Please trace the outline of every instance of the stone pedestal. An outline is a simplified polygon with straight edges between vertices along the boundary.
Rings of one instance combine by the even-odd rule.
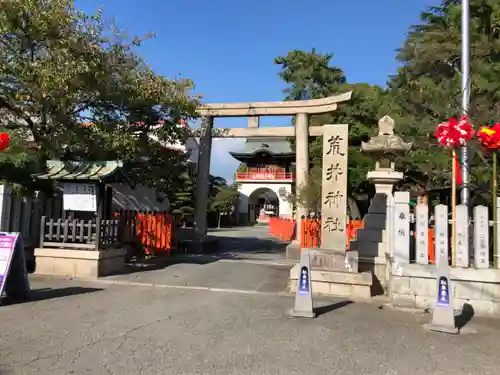
[[[372,294],[371,291],[373,282],[372,273],[368,272],[358,273],[332,271],[311,267],[311,288],[313,294],[355,299],[370,299]],[[296,292],[298,283],[298,279],[300,271],[300,265],[296,264],[290,271],[289,282],[289,292]]]
[[[403,179],[403,173],[397,172],[392,168],[380,168],[377,162],[377,169],[368,173],[367,177],[375,186],[376,193],[364,218],[364,228],[358,230],[356,240],[351,242],[351,249],[358,251],[359,255],[360,269],[363,271],[369,271],[373,272],[378,288],[378,293],[382,293],[387,285],[387,270],[386,253],[390,251],[389,247],[389,243],[391,236],[389,231],[391,227],[389,221],[391,217],[390,213],[393,205],[393,189],[395,184]]]
[[[36,274],[68,277],[95,278],[109,275],[121,271],[124,265],[124,261],[127,250],[124,248],[99,251],[47,248],[35,248],[36,264]]]
[[[325,271],[350,272],[358,273],[358,251],[350,251],[346,253],[341,251],[321,250],[316,250],[311,256],[311,267],[321,269]]]
[[[390,227],[388,220],[392,219],[388,214],[393,204],[393,193],[394,185],[403,179],[403,173],[394,171],[392,168],[379,168],[367,174],[367,179],[375,185],[375,195],[370,205],[368,212],[364,218],[364,228],[359,230],[356,243],[360,258],[375,257],[385,258],[386,246],[390,237],[389,233],[382,232]],[[378,245],[383,244],[383,246]]]
[[[357,299],[367,299],[371,297],[372,292],[373,277],[371,271],[359,273],[358,258],[358,254],[355,250],[347,252],[317,249],[311,253],[310,257],[312,293],[316,294]],[[289,292],[296,292],[300,266],[298,264],[291,269],[289,277]]]

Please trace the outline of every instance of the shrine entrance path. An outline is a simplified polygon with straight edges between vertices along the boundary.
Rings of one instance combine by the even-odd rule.
[[[219,251],[215,255],[225,259],[264,261],[271,261],[281,263],[285,262],[286,247],[287,243],[279,240],[268,235],[269,229],[267,226],[258,226],[215,229],[210,230],[209,235],[217,237],[219,241]]]
[[[217,237],[219,243],[217,252],[204,255],[180,254],[169,258],[159,259],[159,263],[151,266],[146,265],[142,267],[130,266],[127,272],[117,275],[101,278],[102,282],[129,284],[156,285],[167,287],[202,289],[236,290],[242,293],[285,293],[287,288],[289,272],[295,262],[285,261],[285,250],[286,244],[268,236],[268,228],[260,226],[251,227],[211,230],[208,235]]]
[[[134,375],[138,374],[185,375],[205,374],[224,375],[366,374],[375,375],[477,375],[498,374],[498,354],[500,350],[500,321],[473,318],[477,334],[452,336],[424,331],[422,324],[429,321],[429,315],[397,311],[370,304],[354,303],[333,305],[331,301],[315,301],[319,305],[330,305],[327,312],[312,320],[287,318],[286,311],[292,306],[293,298],[273,295],[250,295],[127,285],[111,285],[78,281],[31,277],[34,301],[21,304],[0,306],[2,329],[0,345],[0,371],[2,375],[30,374],[73,375]]]

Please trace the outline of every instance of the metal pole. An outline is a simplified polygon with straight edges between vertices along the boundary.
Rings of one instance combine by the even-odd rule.
[[[470,15],[469,10],[470,7],[469,0],[462,0],[461,27],[461,81],[462,101],[461,110],[463,115],[467,115],[469,110],[470,92],[470,51],[469,28]],[[468,157],[468,147],[461,147],[461,155],[462,159],[461,168],[463,183],[461,193],[461,203],[468,206],[470,194],[468,185],[469,183],[469,177],[468,168],[469,164]]]

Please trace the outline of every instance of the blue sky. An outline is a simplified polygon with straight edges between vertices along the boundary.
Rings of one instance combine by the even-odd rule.
[[[327,52],[335,54],[332,63],[345,71],[348,81],[384,85],[388,76],[396,70],[395,51],[404,42],[408,26],[418,22],[420,12],[430,5],[438,5],[439,0],[316,0],[312,1],[294,0],[160,0],[77,0],[77,7],[92,13],[102,4],[106,17],[113,17],[120,28],[133,35],[140,35],[155,31],[158,36],[144,44],[139,51],[157,73],[172,77],[180,73],[185,77],[193,79],[196,85],[196,92],[203,94],[206,102],[229,102],[282,100],[284,86],[277,74],[279,70],[273,63],[273,59],[294,49],[310,50],[315,47],[318,52]],[[243,139],[219,139],[214,142],[212,161],[212,173],[231,179],[238,164],[227,151],[241,149]],[[215,122],[218,127],[244,127],[247,119],[225,119]],[[288,124],[289,119],[266,118],[261,121],[263,126]]]

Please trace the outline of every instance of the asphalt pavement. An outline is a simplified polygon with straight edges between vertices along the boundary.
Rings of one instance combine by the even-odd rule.
[[[257,250],[250,247],[244,251],[232,250],[233,256],[201,260],[178,261],[94,281],[49,278],[31,276],[33,300],[25,303],[0,306],[1,335],[0,340],[0,374],[100,375],[164,374],[305,375],[345,374],[350,375],[470,375],[499,374],[500,320],[473,317],[470,326],[476,334],[449,335],[429,332],[421,328],[431,317],[426,313],[395,310],[378,301],[363,303],[325,299],[315,301],[320,315],[315,319],[292,319],[286,314],[293,305],[293,297],[284,292],[289,266],[278,252],[270,259],[262,259]]]

